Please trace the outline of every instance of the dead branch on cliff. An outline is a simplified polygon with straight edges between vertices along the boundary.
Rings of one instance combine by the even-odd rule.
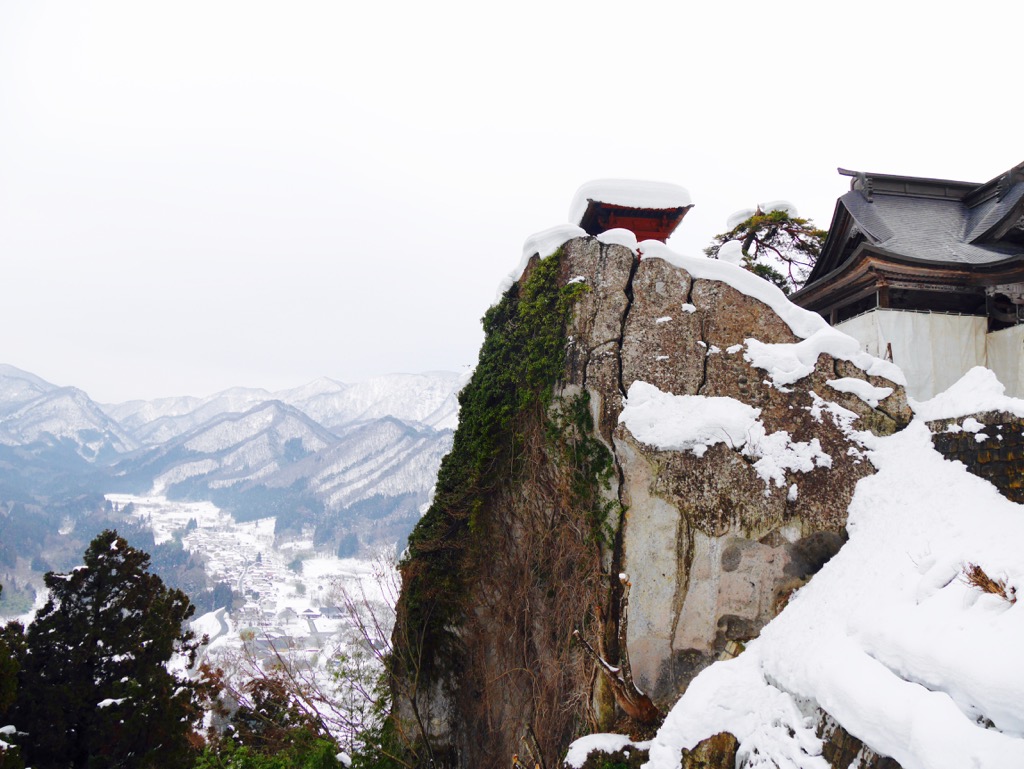
[[[660,723],[665,717],[649,697],[637,687],[633,679],[627,644],[628,618],[628,597],[631,584],[624,574],[619,574],[623,589],[621,593],[619,619],[617,631],[619,654],[619,664],[609,663],[605,640],[605,620],[604,613],[599,605],[595,605],[594,612],[597,623],[597,651],[582,636],[578,630],[574,630],[574,636],[584,649],[595,661],[598,667],[611,685],[616,702],[626,715],[638,722],[646,725]]]
[[[1003,579],[993,578],[988,575],[981,566],[975,563],[969,562],[963,565],[961,573],[965,583],[984,592],[998,596],[1011,604],[1017,601],[1016,590],[1012,585],[1008,586],[1007,581]]]

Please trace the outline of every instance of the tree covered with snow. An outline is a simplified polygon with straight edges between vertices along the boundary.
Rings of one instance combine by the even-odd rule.
[[[820,254],[827,232],[816,227],[812,220],[799,217],[794,206],[783,201],[758,205],[756,209],[737,212],[728,221],[729,230],[715,236],[711,245],[705,249],[706,256],[732,261],[778,286],[787,294],[802,287]]]
[[[190,764],[189,737],[202,714],[197,695],[198,685],[175,674],[168,665],[176,655],[194,655],[194,634],[183,625],[195,610],[184,592],[166,587],[159,577],[149,572],[149,554],[130,546],[114,531],[106,530],[94,539],[84,555],[84,564],[67,573],[47,573],[44,580],[51,596],[15,646],[19,671],[17,696],[8,717],[27,735],[22,742],[27,762],[34,767],[172,767]],[[8,626],[7,636],[20,626]]]

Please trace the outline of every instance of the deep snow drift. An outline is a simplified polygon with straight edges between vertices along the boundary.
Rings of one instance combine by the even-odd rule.
[[[1019,653],[1024,636],[1024,611],[1016,604],[968,585],[962,573],[966,564],[977,564],[1012,589],[1024,583],[1024,509],[1002,497],[988,482],[969,474],[961,464],[947,461],[933,449],[926,425],[919,417],[905,430],[891,437],[860,436],[878,473],[861,481],[849,510],[849,542],[736,659],[714,664],[698,677],[672,711],[651,746],[651,769],[672,769],[679,764],[680,750],[722,730],[736,734],[747,766],[826,768],[808,706],[816,703],[877,752],[895,757],[905,769],[1024,766],[1024,664]]]

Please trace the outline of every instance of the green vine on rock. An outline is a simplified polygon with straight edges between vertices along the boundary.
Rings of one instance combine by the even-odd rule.
[[[409,537],[409,552],[400,567],[404,579],[398,619],[417,648],[404,650],[397,662],[407,671],[429,664],[441,647],[453,640],[449,629],[458,624],[466,581],[464,568],[476,534],[485,528],[484,516],[488,498],[502,484],[519,478],[528,425],[543,423],[565,369],[566,331],[574,304],[590,288],[582,282],[560,285],[562,249],[535,264],[523,282],[513,285],[482,319],[485,336],[476,371],[459,396],[460,417],[451,452],[441,462],[433,503]]]
[[[590,526],[590,535],[595,542],[602,545],[610,545],[614,538],[619,516],[622,510],[620,502],[613,498],[606,498],[601,491],[610,489],[615,470],[613,457],[606,445],[594,437],[594,422],[590,407],[590,392],[584,391],[569,397],[559,397],[550,412],[546,427],[548,445],[554,450],[559,466],[568,477],[572,507],[585,512]]]

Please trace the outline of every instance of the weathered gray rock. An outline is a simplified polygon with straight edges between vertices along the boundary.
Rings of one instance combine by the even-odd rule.
[[[577,303],[567,353],[567,384],[590,390],[599,431],[609,445],[621,407],[621,375],[620,354],[627,315],[630,311],[634,263],[633,255],[627,248],[616,245],[604,245],[592,237],[571,242],[566,248],[563,271],[568,280],[584,278],[589,289]]]
[[[460,656],[447,658],[409,700],[420,704],[437,766],[480,767],[507,763],[513,754],[536,755],[552,766],[576,729],[607,730],[620,724],[608,681],[573,639],[573,630],[619,663],[621,572],[628,574],[628,631],[624,638],[636,683],[664,711],[673,704],[698,672],[720,656],[734,654],[783,608],[792,591],[816,573],[845,541],[846,511],[857,481],[873,471],[851,434],[823,403],[837,404],[856,429],[888,434],[908,423],[910,415],[902,388],[866,374],[853,365],[821,354],[812,374],[782,389],[743,356],[747,339],[787,345],[799,339],[771,308],[726,284],[694,277],[660,258],[637,261],[630,249],[581,237],[564,245],[560,263],[560,283],[582,280],[589,289],[577,300],[566,341],[562,402],[585,390],[595,422],[594,434],[613,454],[615,474],[605,491],[608,501],[610,537],[595,537],[584,512],[572,508],[574,479],[564,474],[545,439],[544,414],[522,415],[524,476],[502,486],[479,504],[478,536],[488,536],[465,557],[473,564],[458,632]],[[803,472],[785,471],[778,484],[755,469],[756,453],[727,443],[715,443],[702,455],[647,446],[618,421],[630,385],[640,380],[671,394],[730,398],[757,409],[766,436],[785,432],[792,443],[814,443],[820,462]],[[828,386],[830,380],[853,377],[894,390],[877,408]],[[714,760],[732,761],[736,747],[724,737]]]
[[[600,409],[603,436],[613,424],[612,443],[621,474],[620,496],[626,507],[619,564],[631,581],[628,647],[638,684],[667,708],[698,672],[721,655],[730,641],[749,641],[782,608],[790,593],[821,567],[843,544],[847,508],[858,480],[873,471],[843,427],[818,407],[823,398],[857,415],[856,428],[888,433],[910,420],[903,389],[866,374],[851,364],[822,355],[814,373],[787,389],[775,387],[742,356],[746,339],[781,344],[799,341],[787,324],[766,305],[724,283],[692,278],[686,271],[660,259],[635,260],[625,248],[599,245],[589,238],[566,245],[567,272],[584,276],[595,289],[577,315],[571,359],[584,357],[576,345],[588,344],[588,355],[603,343],[594,374],[585,366],[573,367],[571,383],[588,389]],[[662,451],[639,443],[617,419],[622,397],[634,381],[644,381],[672,394],[732,398],[759,409],[766,433],[787,432],[795,443],[817,440],[831,463],[807,472],[787,472],[784,484],[766,483],[753,467],[753,459],[721,442],[699,457],[690,452]],[[857,397],[828,387],[827,381],[850,376],[893,388],[893,394],[875,410]],[[621,296],[630,296],[618,345],[611,338],[621,311],[620,285],[629,265],[635,266],[631,281]],[[591,305],[609,298],[605,287],[609,273],[617,276],[615,300],[602,325],[589,320],[603,314]]]

